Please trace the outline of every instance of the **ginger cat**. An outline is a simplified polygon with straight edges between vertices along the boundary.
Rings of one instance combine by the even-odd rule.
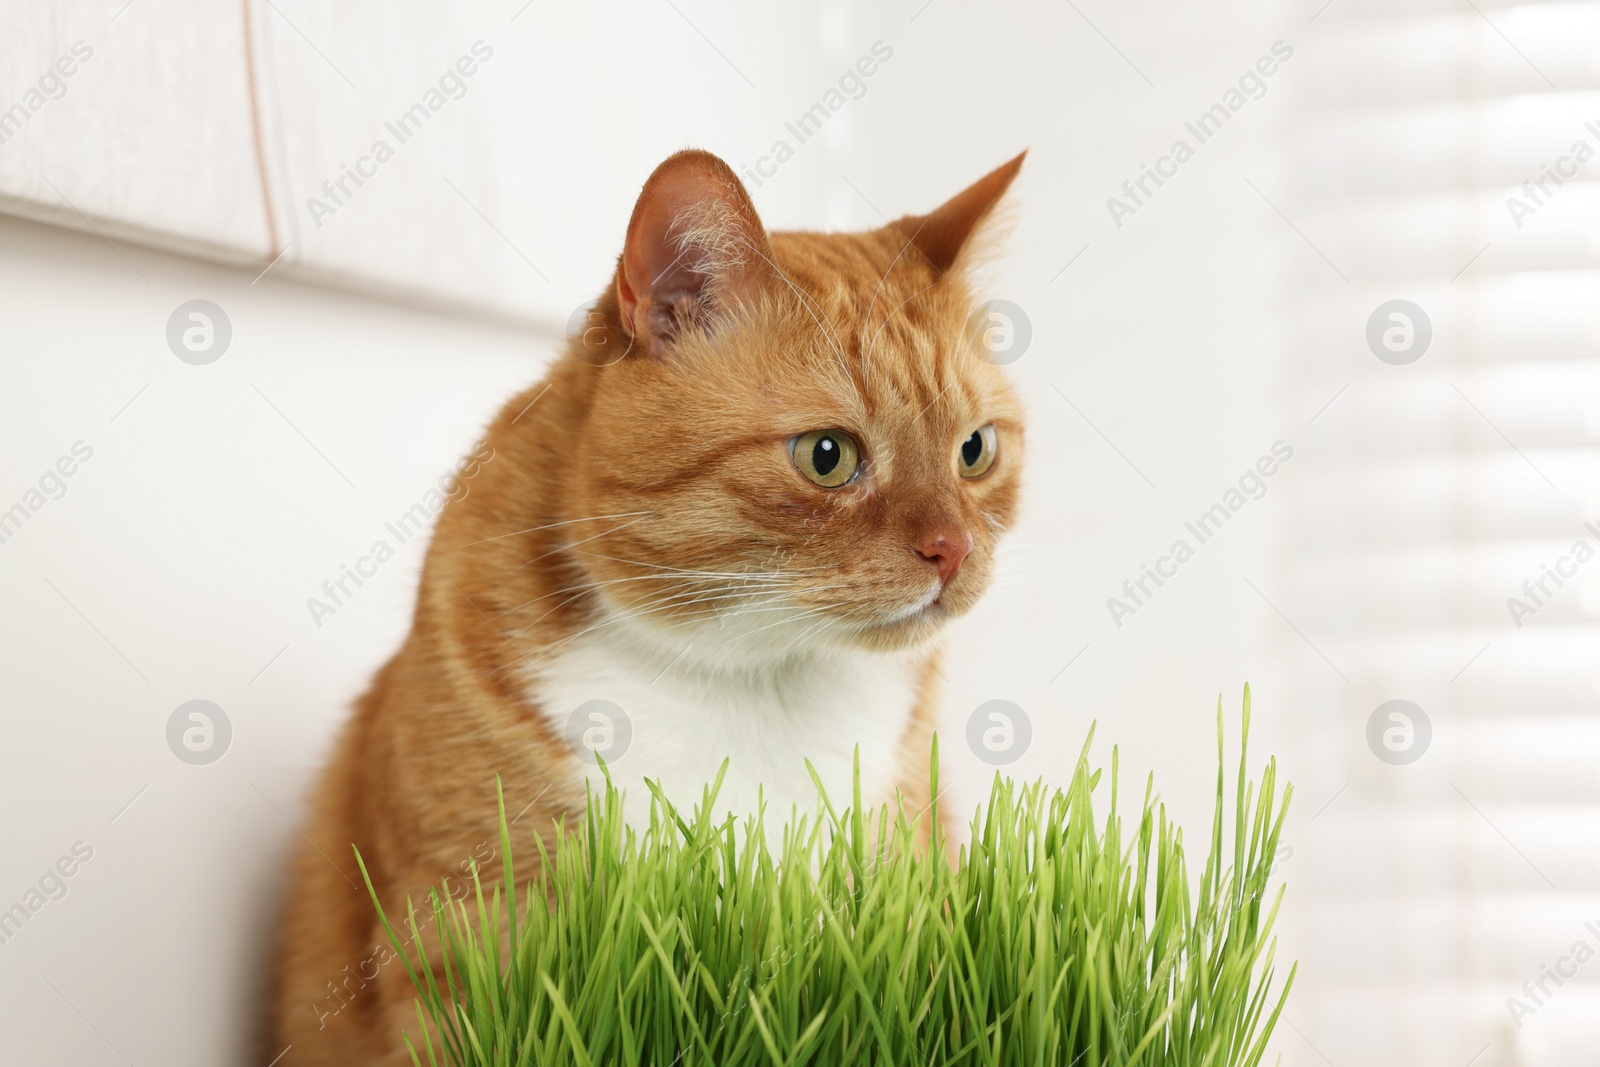
[[[598,747],[634,818],[648,808],[647,776],[687,809],[730,759],[718,805],[743,817],[763,801],[778,817],[815,810],[808,758],[834,798],[850,802],[853,752],[859,744],[864,803],[926,811],[930,737],[935,725],[936,640],[944,620],[968,612],[990,583],[997,541],[1016,513],[1023,443],[1022,410],[999,370],[969,350],[966,323],[975,303],[966,278],[978,236],[1023,162],[1019,155],[934,211],[858,234],[766,233],[740,180],[720,158],[688,150],[665,160],[642,187],[613,282],[543,382],[511,400],[490,426],[471,488],[441,513],[422,577],[411,634],[359,701],[318,787],[294,871],[275,976],[272,1049],[281,1067],[409,1064],[400,1031],[417,1029],[412,986],[384,936],[351,854],[356,844],[391,917],[447,879],[458,893],[474,859],[493,871],[500,843],[493,779],[502,777],[519,872],[532,874],[534,836],[581,814]]]

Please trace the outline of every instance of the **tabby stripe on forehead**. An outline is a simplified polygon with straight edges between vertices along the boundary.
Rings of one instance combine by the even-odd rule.
[[[689,486],[711,482],[726,483],[733,480],[726,475],[748,472],[750,455],[775,446],[771,435],[752,436],[724,441],[691,450],[674,450],[669,455],[658,453],[652,455],[651,464],[647,465],[649,481],[636,481],[615,476],[596,480],[614,492],[631,493],[659,498],[683,494]],[[680,438],[676,445],[681,442],[687,448],[692,442],[687,438]]]

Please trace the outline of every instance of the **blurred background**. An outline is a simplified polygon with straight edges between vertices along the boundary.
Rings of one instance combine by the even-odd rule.
[[[1004,772],[1064,781],[1090,727],[1135,783],[1147,773],[1195,841],[1211,812],[1219,693],[1235,759],[1241,687],[1254,690],[1253,762],[1275,754],[1296,790],[1278,870],[1288,884],[1279,955],[1301,965],[1272,1053],[1295,1067],[1549,1067],[1595,1063],[1600,1043],[1600,462],[1600,3],[1493,0],[1246,0],[1231,4],[833,0],[780,8],[707,0],[313,3],[308,0],[13,0],[0,6],[0,902],[28,913],[0,931],[0,1060],[32,1064],[246,1064],[287,855],[310,783],[351,700],[405,634],[425,537],[411,540],[330,617],[306,604],[449,471],[503,400],[541,375],[576,312],[607,283],[638,186],[665,155],[694,144],[738,168],[769,228],[858,229],[932,207],[1026,146],[1013,237],[985,292],[1019,308],[1032,338],[1009,366],[1031,416],[1026,514],[1007,547],[1001,584],[951,635],[943,734],[958,739],[979,703],[1005,698],[1025,710],[1033,737]],[[957,743],[944,749],[964,805],[976,805],[994,768]],[[176,709],[200,699],[216,734],[200,758],[173,739]]]

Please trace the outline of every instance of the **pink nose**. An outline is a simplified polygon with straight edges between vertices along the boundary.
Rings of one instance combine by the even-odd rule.
[[[961,527],[952,526],[939,528],[930,532],[915,550],[920,557],[936,567],[942,585],[948,585],[954,578],[973,547],[971,536]]]

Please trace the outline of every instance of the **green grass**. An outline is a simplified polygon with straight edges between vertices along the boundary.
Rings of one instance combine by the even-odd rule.
[[[1292,788],[1278,797],[1275,760],[1248,780],[1249,687],[1230,817],[1219,701],[1217,794],[1206,859],[1192,880],[1180,830],[1154,798],[1150,781],[1131,825],[1116,804],[1117,756],[1112,752],[1109,810],[1098,823],[1090,800],[1103,772],[1089,766],[1090,736],[1065,789],[997,779],[954,869],[934,850],[919,850],[905,813],[836,808],[823,796],[815,817],[785,828],[774,846],[754,823],[713,822],[710,790],[689,817],[656,793],[648,828],[636,835],[624,825],[614,789],[593,796],[581,826],[563,831],[531,884],[515,880],[502,802],[501,884],[452,902],[434,892],[429,904],[443,956],[428,962],[385,916],[382,921],[418,990],[418,1031],[407,1036],[414,1062],[474,1067],[522,1064],[869,1064],[1256,1065],[1293,982],[1293,968],[1275,995],[1272,928],[1283,888],[1267,901],[1268,877]]]

